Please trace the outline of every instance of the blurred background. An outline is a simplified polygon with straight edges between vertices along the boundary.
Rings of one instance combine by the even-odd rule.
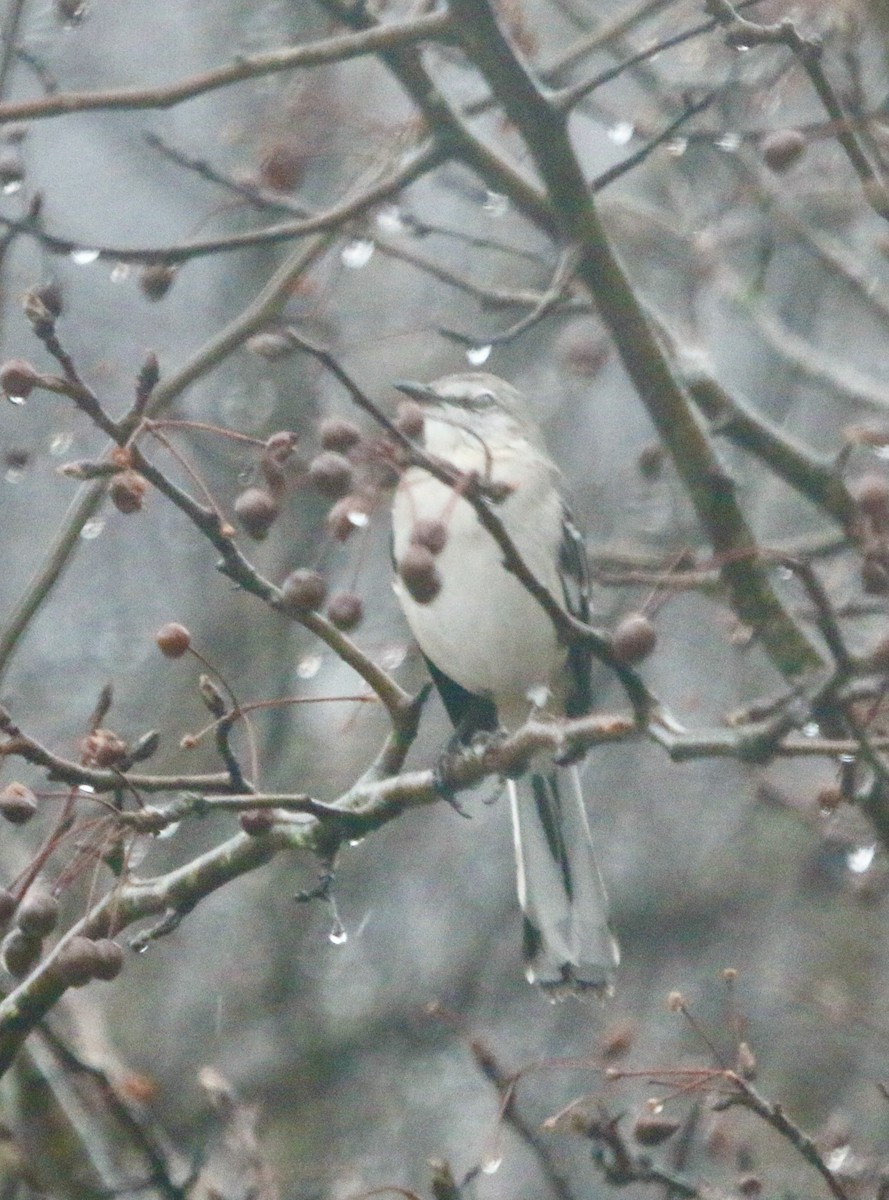
[[[837,764],[813,756],[755,768],[724,759],[673,765],[661,748],[639,741],[595,750],[583,764],[589,809],[624,957],[615,996],[605,1003],[550,1003],[523,980],[508,812],[486,788],[467,799],[468,821],[443,804],[410,812],[341,854],[335,896],[347,938],[331,940],[331,909],[293,900],[320,871],[309,855],[287,854],[208,896],[173,934],[130,956],[118,980],[69,993],[50,1024],[107,1073],[183,1181],[189,1160],[227,1161],[207,1067],[228,1083],[262,1171],[242,1146],[206,1194],[346,1197],[392,1187],[430,1195],[430,1160],[445,1160],[485,1200],[517,1195],[601,1196],[611,1191],[584,1138],[558,1130],[526,1137],[498,1119],[499,1097],[473,1058],[472,1039],[483,1041],[506,1072],[541,1063],[519,1083],[517,1106],[532,1129],[580,1095],[598,1097],[626,1128],[676,1084],[669,1072],[715,1062],[696,1021],[730,1064],[740,1035],[756,1055],[759,1088],[817,1138],[851,1195],[876,1195],[889,1125],[887,862],[866,819],[848,803],[827,811],[818,796],[837,785]],[[250,306],[298,242],[196,255],[169,271],[163,249],[327,210],[396,169],[419,135],[417,111],[380,59],[370,57],[257,77],[168,108],[80,112],[0,125],[0,216],[20,220],[43,198],[35,226],[76,246],[63,254],[14,226],[0,240],[0,353],[55,370],[21,312],[27,290],[53,283],[63,301],[58,336],[112,415],[126,411],[147,351],[158,354],[162,380],[200,364],[165,414],[261,437],[292,428],[307,459],[318,450],[318,421],[343,416],[374,432],[330,373],[283,342],[247,340],[213,359],[205,349]],[[683,348],[704,351],[724,386],[821,456],[844,454],[848,478],[886,471],[882,442],[849,438],[850,427],[888,428],[889,228],[869,206],[802,69],[784,46],[730,49],[712,27],[621,72],[573,109],[569,130],[590,180],[636,153],[710,88],[715,101],[597,195],[604,222],[643,303]],[[740,707],[783,690],[781,679],[713,586],[679,591],[645,575],[707,549],[690,505],[600,321],[578,292],[519,336],[496,341],[529,307],[503,304],[503,292],[541,295],[551,284],[562,250],[462,165],[444,164],[367,213],[315,239],[266,335],[288,324],[327,347],[386,413],[396,411],[395,378],[432,379],[479,361],[529,395],[587,537],[601,624],[641,609],[656,624],[657,648],[640,668],[648,685],[690,729],[715,727]],[[3,667],[0,701],[27,732],[64,757],[76,757],[102,685],[114,681],[113,728],[129,739],[159,729],[158,771],[219,770],[212,740],[184,753],[179,740],[206,724],[195,661],[164,659],[153,638],[162,623],[178,620],[242,700],[350,695],[363,690],[353,672],[313,636],[232,587],[216,570],[214,550],[158,493],[136,514],[99,505]],[[177,2],[7,0],[1,100],[172,83],[248,56],[344,32],[323,6],[279,0]],[[98,1090],[37,1038],[3,1085],[7,1133],[17,1150],[4,1196],[129,1194],[143,1160]],[[0,605],[8,628],[83,493],[58,467],[100,454],[105,439],[68,400],[39,393],[0,412]],[[344,544],[326,532],[329,502],[297,481],[265,541],[238,543],[272,581],[309,566],[365,603],[355,642],[413,691],[426,677],[391,593],[385,496]],[[703,3],[503,0],[495,6],[514,45],[551,87],[587,80],[710,20]],[[863,653],[885,634],[885,597],[864,593],[859,563],[832,524],[758,464],[719,439],[741,503],[763,545],[812,555],[854,651]],[[273,708],[255,715],[262,786],[335,800],[370,764],[388,728],[375,706],[346,702]],[[666,1105],[683,1129],[656,1152],[670,1169],[733,1194],[752,1176],[774,1195],[820,1195],[825,1182],[750,1113],[718,1112],[700,1089]],[[889,155],[885,3],[772,1],[749,9],[757,22],[790,18],[824,45],[823,67],[877,164]],[[457,49],[430,45],[421,61],[478,132],[528,172],[524,148]],[[227,514],[257,472],[253,447],[193,429],[173,438]],[[163,874],[236,832],[234,816],[187,822],[145,848],[138,875]],[[9,880],[31,863],[57,805],[42,774],[14,759],[3,770],[41,795],[41,813],[27,828],[3,830],[0,861]],[[430,702],[409,765],[431,766],[450,731],[437,701]],[[107,878],[86,873],[61,898],[72,921]],[[597,708],[623,713],[624,694],[598,669]],[[776,585],[804,624],[813,617],[802,590],[776,572]],[[378,2],[367,9],[384,22],[418,15],[423,4]],[[605,1082],[602,1064],[638,1069],[661,1081]],[[174,458],[155,447],[151,458],[187,484]],[[668,1008],[671,991],[683,993],[695,1022]],[[65,870],[64,852],[46,866],[50,882]]]

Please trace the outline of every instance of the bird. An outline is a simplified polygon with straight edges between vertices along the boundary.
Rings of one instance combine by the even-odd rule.
[[[524,397],[508,382],[484,371],[451,374],[427,384],[402,380],[392,385],[419,407],[417,441],[429,455],[459,472],[454,485],[444,482],[418,463],[403,469],[391,504],[395,594],[454,727],[457,745],[467,746],[477,737],[515,731],[530,717],[579,716],[591,707],[591,655],[582,643],[565,644],[539,600],[504,563],[503,551],[460,490],[459,479],[476,475],[495,497],[494,511],[527,568],[564,610],[585,621],[591,617],[586,547],[564,500],[562,479]],[[594,852],[577,765],[536,764],[522,777],[507,780],[516,860],[518,896],[523,915],[523,956],[527,978],[553,993],[611,994],[620,954],[608,922],[608,899]]]

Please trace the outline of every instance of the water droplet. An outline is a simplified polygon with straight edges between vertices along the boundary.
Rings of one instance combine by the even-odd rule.
[[[160,840],[171,838],[176,834],[182,822],[172,822],[167,825],[156,834],[157,839]]]
[[[334,945],[342,945],[346,943],[348,939],[348,935],[341,921],[337,918],[328,935],[329,942]]]
[[[789,568],[785,566],[779,566],[776,573],[780,579],[787,581],[793,579],[793,571]]]
[[[740,43],[735,43],[734,48],[738,53],[746,53],[750,50],[750,46],[746,44]]]
[[[811,721],[802,726],[801,733],[808,738],[818,738],[821,733],[819,723]]]
[[[322,664],[322,660],[320,655],[310,655],[299,661],[296,668],[296,674],[301,679],[308,680],[314,678],[318,673]]]
[[[109,278],[112,283],[120,283],[126,281],[129,277],[131,273],[131,269],[129,265],[123,262],[119,262],[114,265],[110,272]]]
[[[25,472],[19,467],[9,467],[6,471],[4,477],[5,482],[9,484],[17,484],[22,478]]]
[[[395,670],[401,666],[405,660],[407,652],[406,646],[402,645],[396,645],[384,648],[379,657],[379,665],[384,669],[388,671]]]
[[[635,127],[633,123],[629,121],[619,121],[607,131],[607,136],[615,145],[622,146],[627,144],[632,138],[635,132]]]
[[[873,862],[876,851],[876,845],[872,844],[865,846],[857,847],[848,853],[846,861],[849,870],[857,874],[863,874],[869,869]]]
[[[549,687],[543,684],[530,687],[526,693],[527,698],[533,707],[539,709],[545,707],[549,700],[551,695]]]
[[[842,754],[837,757],[840,764],[851,765],[856,762],[856,756],[853,754]]]
[[[481,366],[488,360],[493,348],[491,344],[471,347],[466,352],[466,358],[469,363],[474,366]]]
[[[830,1171],[839,1171],[846,1163],[849,1157],[851,1150],[850,1146],[847,1144],[838,1147],[828,1152],[825,1156],[825,1163]]]
[[[494,1175],[500,1168],[503,1161],[502,1155],[498,1156],[492,1156],[485,1159],[481,1164],[481,1172],[487,1175]]]
[[[79,792],[86,795],[95,795],[95,788],[91,785],[85,784],[81,784],[78,788]]]
[[[375,250],[375,243],[368,239],[353,239],[341,250],[341,261],[347,268],[355,270],[363,268],[370,260]]]
[[[490,190],[485,192],[485,197],[482,206],[483,211],[489,215],[496,218],[504,216],[507,212],[509,208],[509,200],[506,195]]]
[[[2,187],[2,194],[7,196],[15,194],[20,191],[23,185],[23,181],[20,179],[9,179]]]
[[[70,251],[70,257],[73,262],[78,265],[88,265],[96,261],[100,256],[100,251],[95,249],[82,248],[78,248]]]
[[[131,948],[137,952],[135,953],[144,954],[148,950],[149,942],[145,940],[133,943]]]
[[[23,406],[26,402],[24,397],[7,394],[7,398],[10,403],[15,406]]]
[[[400,211],[396,205],[386,205],[377,212],[375,220],[378,227],[382,232],[390,234],[404,233],[407,227]]]
[[[734,132],[727,132],[716,139],[715,143],[716,147],[730,153],[737,151],[741,144],[741,139],[740,135]]]
[[[348,522],[357,528],[366,527],[369,523],[370,518],[368,513],[360,510],[356,510],[348,512],[347,516]]]
[[[365,841],[365,837],[358,837],[348,840],[348,845],[353,848],[358,847]]]
[[[99,537],[104,528],[105,522],[103,518],[91,518],[84,523],[80,533],[80,537],[85,540],[93,540]]]
[[[647,1106],[650,1112],[655,1115],[659,1115],[663,1113],[664,1109],[664,1104],[661,1100],[652,1098],[647,1101]]]
[[[55,433],[51,439],[49,447],[49,454],[55,457],[60,457],[66,454],[70,449],[73,443],[73,434],[69,431]]]
[[[678,137],[673,138],[666,142],[665,146],[667,153],[673,157],[682,157],[685,153],[688,147],[688,140],[685,138]]]

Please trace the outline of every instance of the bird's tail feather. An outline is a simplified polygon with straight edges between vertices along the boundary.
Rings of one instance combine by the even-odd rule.
[[[508,781],[515,844],[519,900],[523,911],[524,955],[528,979],[558,992],[592,991],[605,996],[612,991],[614,972],[619,962],[619,947],[608,926],[608,900],[594,852],[577,770],[574,766]]]

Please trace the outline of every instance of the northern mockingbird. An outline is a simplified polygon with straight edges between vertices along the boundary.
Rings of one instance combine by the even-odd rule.
[[[561,644],[549,615],[503,562],[502,553],[465,498],[418,466],[404,471],[393,501],[393,551],[396,568],[395,591],[462,743],[480,731],[515,730],[533,714],[578,715],[589,709],[590,656],[582,647]],[[421,405],[423,424],[422,443],[428,453],[499,488],[505,496],[495,510],[528,569],[567,610],[586,620],[589,614],[587,566],[583,541],[572,522],[560,492],[561,477],[521,396],[509,383],[485,372],[449,375],[428,385],[404,382],[393,385]],[[607,899],[593,851],[577,768],[549,766],[508,784],[514,832],[519,899],[524,915],[524,954],[528,979],[560,991],[609,991],[620,955],[607,921]],[[407,566],[420,531],[435,555],[433,584],[425,589],[412,586]],[[439,546],[429,541],[430,521],[436,524]]]

